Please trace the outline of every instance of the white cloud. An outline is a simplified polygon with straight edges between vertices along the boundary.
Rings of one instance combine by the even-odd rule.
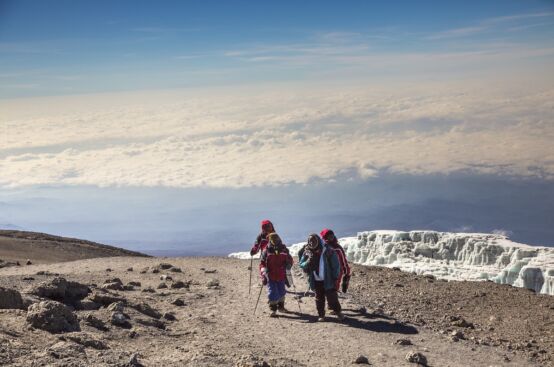
[[[553,109],[554,89],[539,90],[536,86],[494,89],[468,85],[404,85],[393,88],[293,87],[275,86],[264,91],[232,88],[226,90],[182,91],[62,97],[0,102],[0,108],[5,112],[0,120],[2,135],[0,149],[0,185],[14,187],[29,185],[163,186],[184,187],[236,187],[298,183],[354,178],[366,179],[378,175],[380,170],[413,174],[446,174],[463,171],[554,179],[554,152],[551,147],[554,139]]]

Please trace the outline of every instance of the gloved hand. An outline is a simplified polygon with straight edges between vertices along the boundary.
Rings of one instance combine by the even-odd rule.
[[[262,279],[262,283],[264,286],[267,285],[268,281],[267,276],[264,276]]]
[[[350,276],[349,275],[345,275],[343,278],[341,288],[343,289],[341,289],[343,293],[346,293],[348,289],[350,278]]]
[[[257,249],[253,248],[250,250],[250,255],[253,256],[257,253]]]

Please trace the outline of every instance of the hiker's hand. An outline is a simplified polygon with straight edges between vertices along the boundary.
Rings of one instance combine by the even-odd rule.
[[[257,250],[254,248],[253,247],[250,251],[250,255],[253,256],[257,253]]]
[[[267,285],[268,281],[267,276],[264,276],[262,279],[262,283],[264,286]]]
[[[341,289],[343,293],[346,293],[348,289],[350,277],[349,275],[345,275],[343,278],[342,283],[342,289]]]

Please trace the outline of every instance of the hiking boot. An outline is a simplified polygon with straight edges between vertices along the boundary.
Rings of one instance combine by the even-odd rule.
[[[284,313],[288,313],[289,311],[285,308],[284,303],[279,303],[278,306],[277,310],[280,312]]]
[[[270,314],[270,317],[277,317],[277,312],[276,310],[272,310]]]
[[[341,312],[337,312],[336,315],[339,321],[343,321],[345,319],[345,315]]]
[[[325,322],[326,320],[325,316],[320,316],[322,317],[318,317],[317,321],[320,322]]]

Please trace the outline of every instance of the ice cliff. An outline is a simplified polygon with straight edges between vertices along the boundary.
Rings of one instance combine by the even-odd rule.
[[[507,237],[495,234],[467,233],[455,233],[428,231],[380,231],[359,232],[357,237],[346,237],[339,240],[345,249],[349,260],[358,264],[401,268],[401,270],[418,274],[431,274],[440,279],[477,281],[478,280],[489,280],[499,283],[532,289],[538,293],[554,295],[554,248],[531,246],[510,241]],[[249,258],[249,253],[233,253],[230,257]],[[303,243],[290,246],[291,252],[296,253]]]

